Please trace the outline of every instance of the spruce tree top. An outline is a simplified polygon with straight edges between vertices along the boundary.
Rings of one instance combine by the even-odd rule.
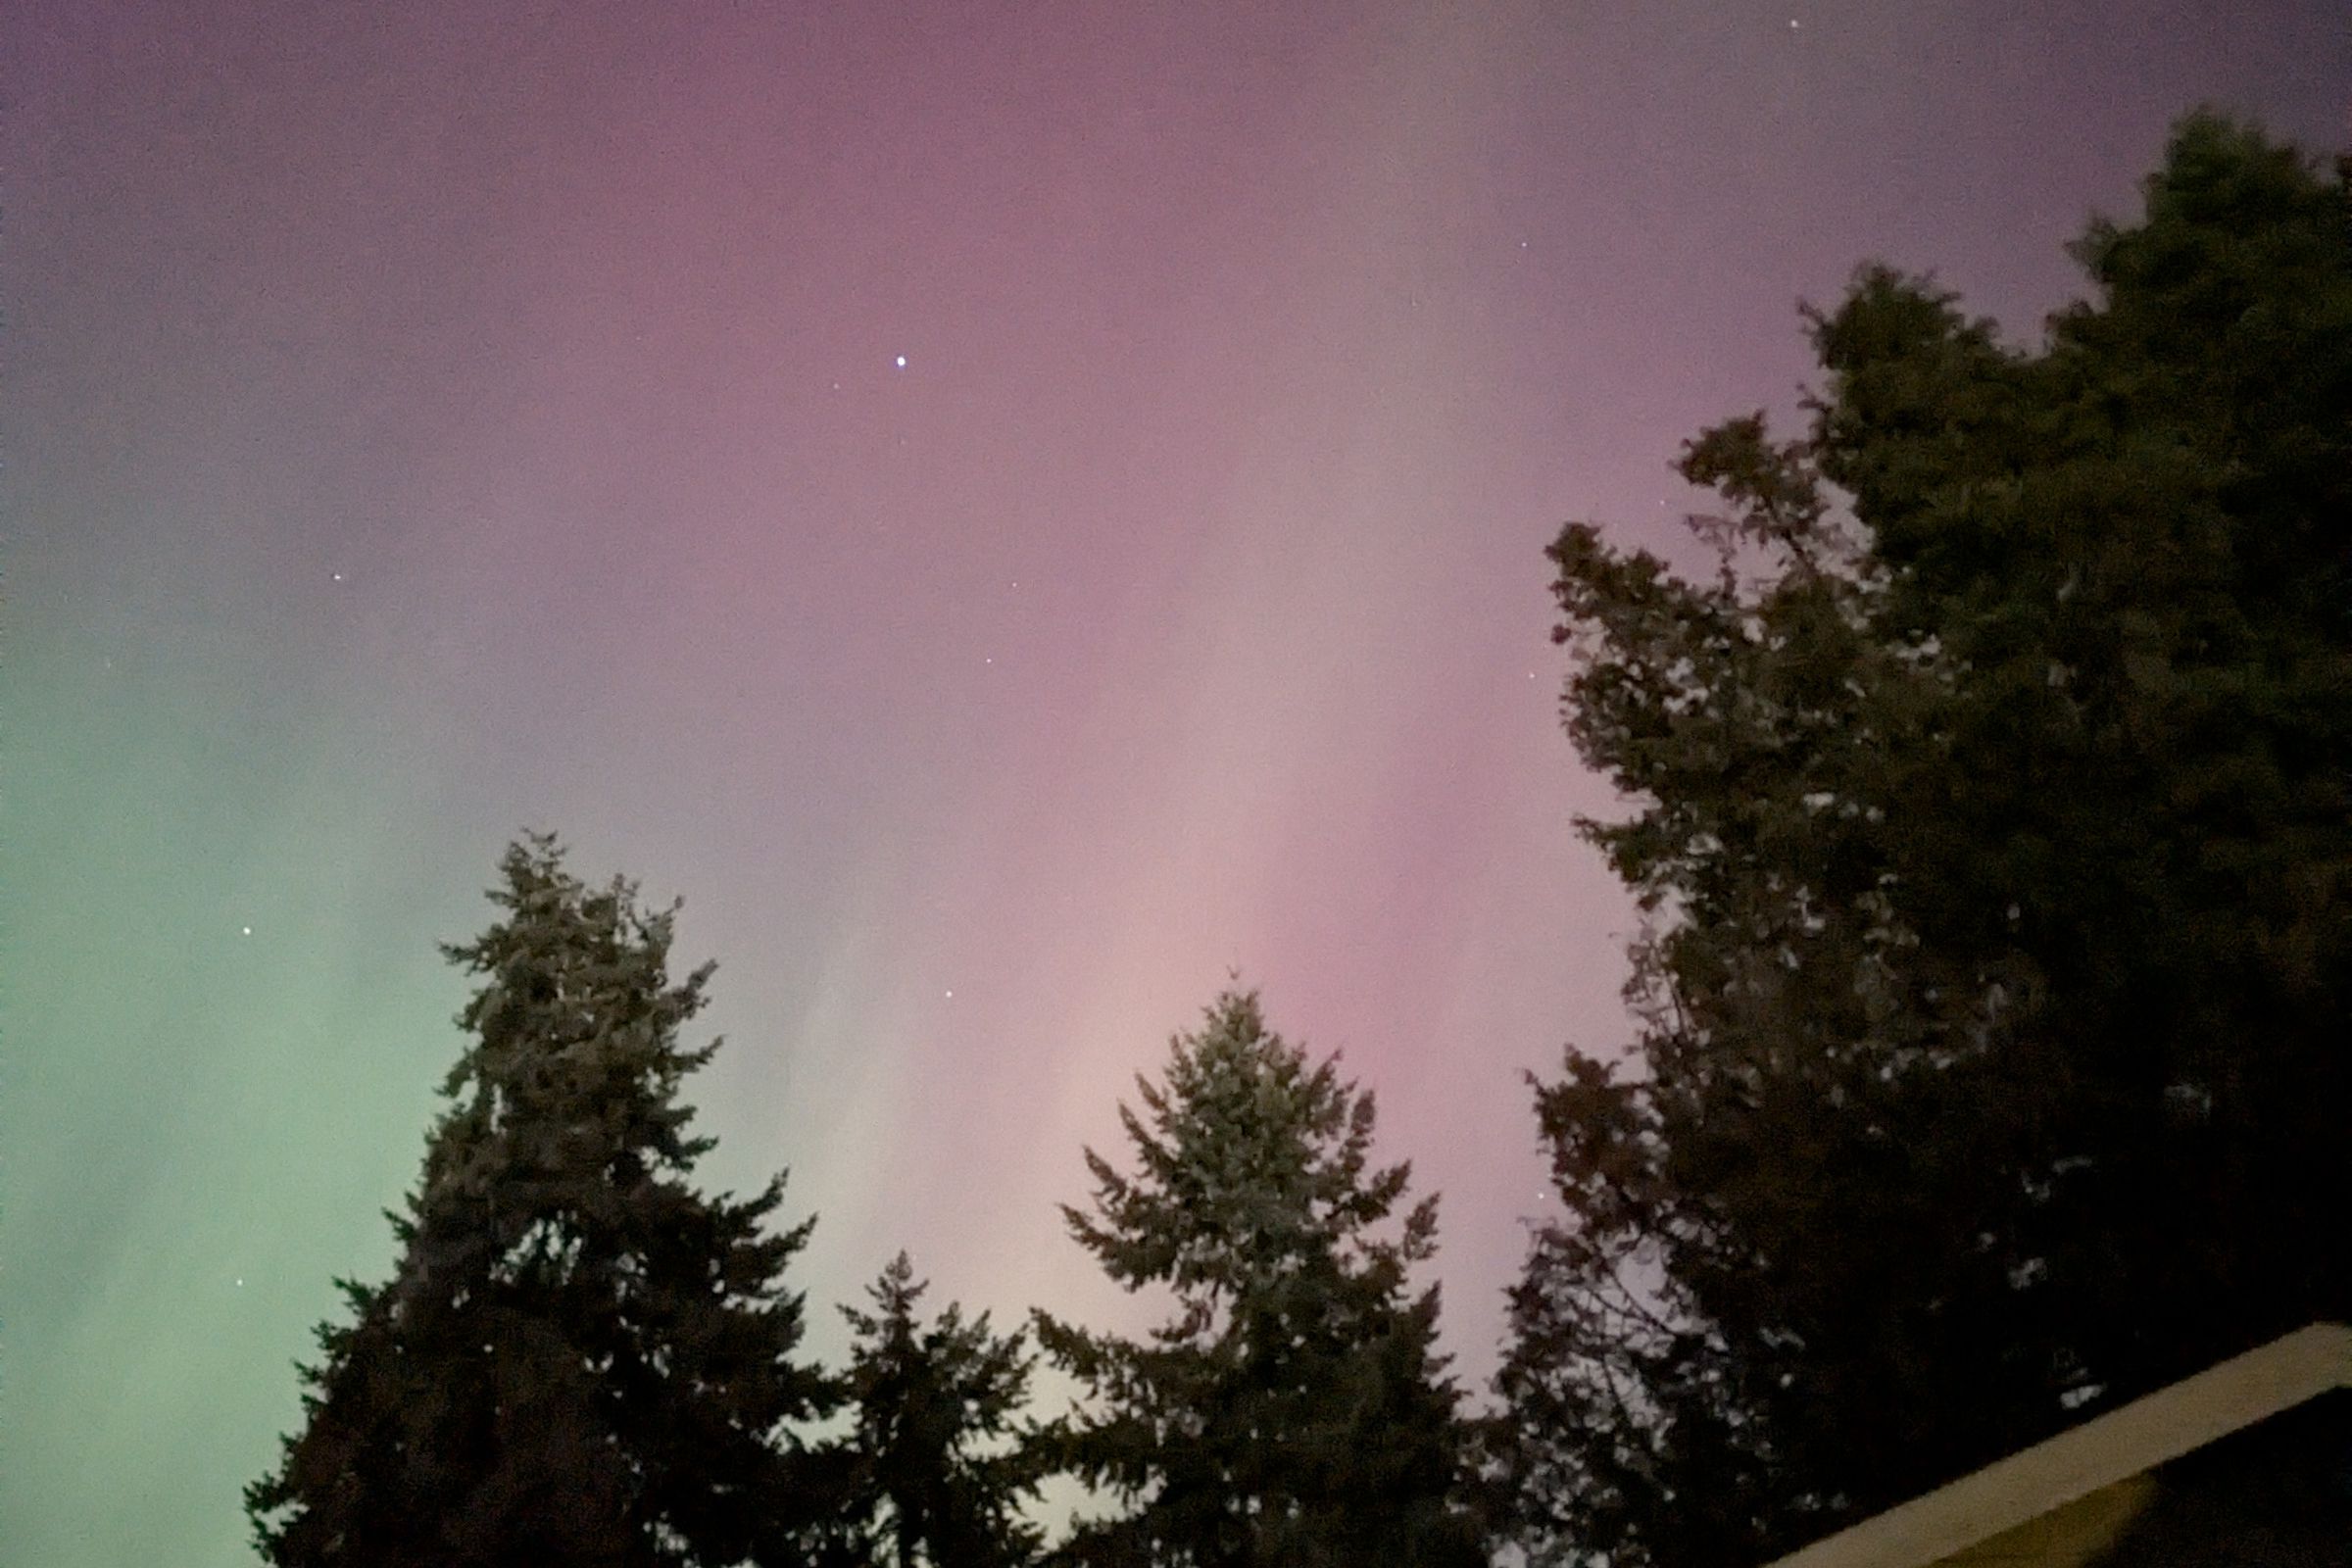
[[[1481,1561],[1477,1528],[1462,1505],[1463,1434],[1436,1345],[1437,1288],[1407,1297],[1406,1269],[1435,1251],[1435,1198],[1416,1203],[1394,1232],[1383,1226],[1405,1195],[1410,1167],[1371,1165],[1374,1099],[1267,1029],[1255,994],[1229,992],[1214,1002],[1199,1031],[1174,1039],[1163,1083],[1138,1078],[1140,1104],[1119,1111],[1137,1165],[1130,1176],[1089,1149],[1095,1211],[1064,1208],[1074,1235],[1125,1288],[1161,1284],[1177,1296],[1176,1315],[1141,1342],[1091,1333],[1038,1315],[1040,1345],[1091,1392],[1095,1408],[1075,1419],[1063,1449],[1068,1467],[1126,1505],[1122,1516],[1084,1522],[1061,1551],[1068,1562],[1318,1567],[1375,1561],[1447,1568]]]
[[[1336,1058],[1310,1065],[1304,1053],[1266,1028],[1256,992],[1227,992],[1213,1004],[1200,1032],[1173,1038],[1164,1088],[1137,1075],[1137,1091],[1150,1124],[1123,1102],[1119,1114],[1141,1169],[1130,1179],[1090,1148],[1084,1156],[1097,1187],[1098,1217],[1064,1204],[1070,1228],[1116,1281],[1131,1288],[1161,1281],[1188,1297],[1229,1298],[1312,1260],[1347,1261],[1398,1285],[1405,1267],[1434,1251],[1436,1198],[1425,1199],[1409,1212],[1400,1238],[1382,1242],[1367,1233],[1387,1217],[1409,1186],[1410,1162],[1370,1169],[1375,1097],[1340,1079]]]
[[[478,940],[443,951],[485,981],[458,1019],[475,1037],[442,1086],[452,1103],[431,1131],[419,1188],[391,1219],[403,1256],[383,1286],[340,1282],[352,1321],[320,1328],[321,1364],[305,1368],[305,1429],[287,1441],[280,1466],[246,1494],[260,1550],[274,1565],[467,1568],[529,1562],[665,1568],[792,1560],[823,1511],[787,1422],[822,1415],[836,1397],[827,1379],[792,1357],[803,1335],[802,1300],[780,1279],[810,1224],[768,1235],[762,1223],[781,1201],[781,1175],[753,1200],[706,1199],[688,1183],[694,1161],[711,1143],[688,1138],[679,1082],[717,1048],[681,1049],[676,1033],[702,1006],[708,964],[674,985],[665,971],[673,911],[643,912],[625,880],[593,890],[564,871],[557,840],[542,834],[511,847],[493,899],[507,913]]]
[[[446,1078],[442,1093],[459,1102],[435,1139],[433,1155],[459,1155],[523,1138],[504,1154],[533,1156],[549,1178],[663,1170],[684,1175],[712,1142],[683,1136],[693,1111],[675,1100],[683,1078],[711,1059],[721,1041],[692,1051],[679,1047],[678,1031],[706,1005],[704,989],[716,964],[707,962],[673,985],[666,972],[676,907],[648,912],[637,905],[635,884],[617,877],[603,889],[590,889],[563,869],[561,847],[552,835],[531,835],[510,847],[501,862],[506,882],[488,896],[511,913],[471,943],[443,945],[444,956],[487,980],[458,1016],[459,1026],[476,1038]],[[426,1187],[463,1179],[463,1165],[427,1158]]]
[[[987,1311],[968,1320],[956,1302],[925,1321],[918,1304],[927,1288],[903,1250],[866,1290],[874,1309],[839,1308],[857,1334],[846,1382],[855,1424],[846,1442],[849,1542],[856,1561],[947,1568],[1015,1568],[1036,1558],[1043,1535],[1021,1516],[1048,1471],[1037,1425],[1022,1414],[1033,1361],[1021,1331],[1001,1337],[993,1333]]]

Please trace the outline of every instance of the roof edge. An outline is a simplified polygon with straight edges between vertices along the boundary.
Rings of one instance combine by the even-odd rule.
[[[2108,1486],[2155,1467],[2336,1388],[2352,1387],[2352,1327],[2321,1321],[2194,1374],[1778,1559],[1766,1568],[1922,1568]]]

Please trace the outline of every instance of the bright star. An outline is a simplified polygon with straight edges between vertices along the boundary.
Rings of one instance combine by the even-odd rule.
[[[253,928],[249,925],[241,926],[241,934],[245,936],[250,937],[253,933]]]
[[[907,358],[903,354],[896,357],[895,363],[897,368],[904,370],[907,365]]]

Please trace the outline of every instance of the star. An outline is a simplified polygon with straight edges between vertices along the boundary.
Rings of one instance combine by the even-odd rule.
[[[341,583],[344,579],[343,573],[339,572],[335,572],[331,574],[331,580],[337,583]]]
[[[244,1284],[244,1280],[239,1276],[234,1282],[236,1287],[242,1288]]]
[[[895,362],[896,368],[900,369],[905,369],[907,366],[907,360],[906,355],[902,354],[896,357]]]
[[[1796,19],[1790,19],[1788,23],[1788,26],[1790,30],[1798,30],[1801,25],[1800,22]]]
[[[253,928],[249,925],[245,925],[241,927],[241,935],[248,937],[253,936]]]
[[[946,999],[953,999],[955,994],[953,990],[949,988],[944,994]]]

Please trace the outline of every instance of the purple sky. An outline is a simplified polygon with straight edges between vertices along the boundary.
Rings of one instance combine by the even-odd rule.
[[[710,1021],[730,1043],[696,1087],[717,1187],[792,1166],[787,1211],[821,1215],[800,1270],[820,1349],[845,1343],[834,1308],[904,1245],[944,1299],[1134,1325],[1054,1213],[1085,1191],[1081,1145],[1115,1146],[1115,1102],[1238,967],[1285,1033],[1345,1059],[1382,1098],[1382,1146],[1443,1194],[1446,1342],[1482,1385],[1541,1175],[1522,1072],[1627,1036],[1616,994],[1629,907],[1568,822],[1608,803],[1558,733],[1544,546],[1570,516],[1660,543],[1689,500],[1666,469],[1680,440],[1719,416],[1792,400],[1808,370],[1794,302],[1831,299],[1866,256],[1930,268],[2023,338],[2077,286],[2061,248],[2094,208],[2128,215],[2173,117],[2204,98],[2331,149],[2352,129],[2352,13],[2337,5],[1838,3],[676,5],[16,0],[0,29],[0,500],[5,502],[5,948],[0,950],[0,1559],[49,1568],[247,1562],[237,1497],[296,1415],[292,1370],[343,1271],[380,1278],[392,1253],[378,1211],[413,1180],[463,990],[432,945],[478,931],[498,851],[523,825],[563,830],[578,870],[686,897],[679,956],[721,960]]]

